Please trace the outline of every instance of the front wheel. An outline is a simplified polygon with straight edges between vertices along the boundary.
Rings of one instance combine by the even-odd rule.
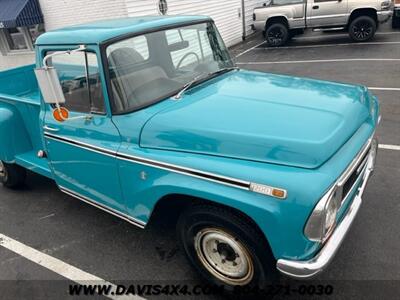
[[[351,23],[349,27],[349,34],[353,41],[358,42],[364,42],[370,40],[375,34],[377,27],[376,21],[372,18],[368,16],[362,16],[355,18]]]
[[[21,186],[25,182],[26,174],[26,170],[22,167],[15,164],[10,164],[0,161],[0,181],[5,187],[12,188],[16,188]]]
[[[263,287],[277,278],[276,263],[269,246],[264,237],[248,221],[227,209],[206,205],[191,207],[180,216],[177,227],[177,232],[184,250],[189,260],[201,275],[212,284],[225,286],[225,290],[233,292],[236,286]]]
[[[269,25],[266,29],[265,35],[268,46],[275,47],[279,47],[285,45],[288,41],[290,37],[289,35],[289,31],[286,25],[281,23],[276,23]]]

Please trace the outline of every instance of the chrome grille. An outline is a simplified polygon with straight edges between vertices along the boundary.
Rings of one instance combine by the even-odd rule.
[[[361,176],[363,176],[365,169],[367,166],[369,155],[371,151],[372,137],[363,147],[350,164],[339,179],[337,183],[337,188],[336,192],[339,198],[343,203],[347,198],[347,197],[351,192]]]
[[[356,166],[345,183],[343,184],[342,189],[342,199],[340,200],[344,201],[350,192],[351,192],[359,177],[363,175],[365,168],[366,165],[368,161],[369,152],[370,148],[364,155],[361,160],[359,164],[357,165]]]

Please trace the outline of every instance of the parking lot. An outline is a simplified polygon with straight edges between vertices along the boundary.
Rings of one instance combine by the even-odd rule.
[[[294,38],[286,48],[267,48],[259,34],[231,50],[241,68],[297,76],[367,85],[381,102],[382,121],[377,133],[381,145],[375,173],[370,182],[364,196],[364,202],[356,221],[332,264],[317,280],[340,287],[335,298],[346,299],[376,297],[390,298],[400,291],[394,282],[400,279],[400,106],[400,31],[394,31],[385,24],[371,42],[360,44],[351,43],[347,35],[340,33],[310,33]],[[202,283],[197,273],[191,268],[177,245],[174,231],[169,225],[167,212],[146,229],[142,230],[60,192],[53,182],[34,174],[29,174],[26,188],[16,191],[0,188],[0,280],[13,280],[9,282],[1,281],[0,290],[14,289],[16,285],[29,287],[20,290],[26,297],[38,299],[51,292],[51,288],[58,285],[50,280],[67,278],[72,281],[83,280],[103,280],[113,283],[125,281],[166,284],[189,282],[193,284]],[[195,298],[211,299],[210,295]],[[28,284],[24,280],[34,280]],[[64,298],[58,294],[58,299]]]

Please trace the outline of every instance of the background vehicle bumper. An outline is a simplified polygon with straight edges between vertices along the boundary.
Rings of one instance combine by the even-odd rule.
[[[342,220],[318,254],[311,259],[306,261],[300,261],[281,259],[277,260],[277,269],[281,272],[289,276],[294,277],[299,279],[312,277],[324,270],[332,260],[343,241],[357,214],[362,202],[362,197],[367,183],[373,171],[376,157],[376,151],[369,154],[367,169],[364,174],[362,183],[358,190],[358,191],[346,213]]]
[[[377,12],[377,16],[379,24],[380,23],[384,23],[388,21],[393,14],[393,11],[391,10],[387,10],[389,11],[381,11]]]
[[[265,31],[265,21],[255,21],[253,24],[253,28],[258,31]]]

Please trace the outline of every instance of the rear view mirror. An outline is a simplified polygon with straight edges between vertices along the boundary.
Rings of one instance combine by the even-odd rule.
[[[40,89],[45,102],[51,104],[61,104],[65,103],[65,99],[59,79],[57,73],[56,69],[53,67],[47,67],[35,69],[35,73],[38,83]]]
[[[187,41],[179,41],[181,42],[177,42],[172,44],[168,46],[169,51],[172,52],[181,50],[185,49],[189,47],[189,42]]]

